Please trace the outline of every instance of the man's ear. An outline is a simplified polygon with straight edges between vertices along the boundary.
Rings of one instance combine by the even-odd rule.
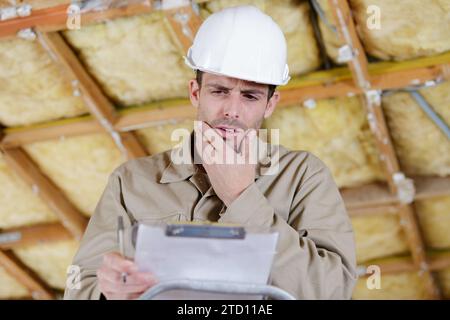
[[[189,81],[189,94],[190,100],[192,105],[197,108],[199,105],[200,91],[200,87],[196,79],[193,79]]]
[[[271,98],[269,100],[267,104],[266,109],[264,115],[265,120],[266,118],[270,117],[274,110],[280,99],[280,95],[279,91],[275,91]]]

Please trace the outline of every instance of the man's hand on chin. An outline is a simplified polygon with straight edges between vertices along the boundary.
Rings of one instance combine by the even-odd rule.
[[[256,130],[252,129],[246,131],[240,132],[236,135],[236,145],[241,147],[234,147],[233,139],[225,139],[205,122],[201,122],[200,125],[195,127],[195,146],[202,159],[203,166],[208,175],[213,188],[218,197],[228,206],[250,185],[254,183],[256,166],[256,151],[251,153],[251,147],[255,151],[256,134]]]

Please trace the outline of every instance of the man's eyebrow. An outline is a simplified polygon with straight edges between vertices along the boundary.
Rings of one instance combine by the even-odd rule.
[[[232,88],[227,87],[224,85],[216,83],[208,83],[210,84],[206,84],[206,87],[219,90],[228,91],[232,90]],[[265,95],[266,92],[262,90],[254,88],[255,89],[245,89],[240,91],[241,93],[246,94],[261,95]]]
[[[206,87],[213,88],[213,89],[226,90],[228,91],[232,89],[230,88],[229,88],[223,85],[215,83],[209,83],[211,84],[206,84]]]
[[[245,90],[241,90],[241,93],[247,94],[260,95],[265,95],[266,92],[262,90],[256,89],[243,89]]]

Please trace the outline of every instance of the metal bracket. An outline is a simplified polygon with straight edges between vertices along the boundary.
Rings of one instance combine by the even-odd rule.
[[[415,195],[415,188],[413,180],[405,177],[404,173],[400,172],[397,172],[393,174],[392,179],[395,184],[397,188],[397,197],[400,202],[404,204],[409,204],[413,202]]]
[[[22,236],[21,232],[17,231],[15,232],[10,232],[0,233],[0,244],[5,244],[17,242],[21,240]]]
[[[308,109],[314,109],[316,106],[317,105],[315,100],[313,99],[308,99],[303,102],[303,106]]]
[[[368,90],[364,92],[364,93],[367,100],[371,105],[372,106],[380,106],[381,104],[381,91],[379,90]]]
[[[24,4],[16,7],[15,6],[3,8],[4,9],[0,9],[0,21],[3,21],[16,18],[19,17],[25,17],[31,15],[32,10],[32,6],[28,4]]]
[[[342,46],[338,49],[338,55],[337,59],[338,63],[346,63],[354,59],[356,55],[353,49],[350,45],[347,44]]]
[[[189,0],[156,0],[158,1],[154,1],[154,8],[157,10],[167,10],[174,9],[180,7],[185,7],[191,5],[191,1]]]
[[[36,40],[37,36],[33,29],[31,28],[27,28],[25,29],[19,30],[17,34],[18,37],[29,41],[33,41]]]

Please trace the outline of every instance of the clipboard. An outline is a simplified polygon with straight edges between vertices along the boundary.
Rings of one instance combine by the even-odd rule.
[[[137,234],[135,261],[140,271],[152,272],[159,281],[191,280],[196,281],[227,281],[235,283],[248,283],[260,285],[264,285],[268,283],[278,238],[278,232],[250,232],[242,226],[213,223],[175,223],[164,225],[152,225],[140,224]],[[203,300],[214,299],[255,299],[255,296],[230,295],[224,295],[201,292],[192,292],[184,290],[174,290],[160,295],[157,299],[199,299]]]

